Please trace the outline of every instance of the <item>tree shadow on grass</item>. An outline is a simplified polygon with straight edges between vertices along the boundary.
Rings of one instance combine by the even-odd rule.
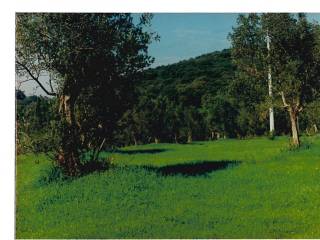
[[[173,165],[162,167],[144,166],[143,168],[148,170],[150,171],[154,171],[161,175],[166,176],[168,176],[181,175],[186,177],[191,176],[204,176],[214,171],[220,170],[239,165],[242,162],[240,161],[221,160],[223,161],[206,161],[196,162],[185,164],[181,164]]]
[[[187,143],[185,144],[192,145],[204,145],[204,143],[198,142],[190,142],[192,143]]]
[[[169,150],[167,149],[147,149],[131,150],[123,150],[117,149],[119,150],[115,150],[115,153],[126,154],[130,155],[135,154],[154,154],[164,152]]]
[[[95,172],[102,172],[110,168],[110,163],[107,161],[103,159],[99,159],[95,161],[90,161],[83,163],[80,165],[80,169],[81,175],[86,175]]]

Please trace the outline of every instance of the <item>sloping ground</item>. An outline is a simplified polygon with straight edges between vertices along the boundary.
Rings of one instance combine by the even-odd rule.
[[[50,164],[44,156],[37,157],[30,155],[19,156],[17,160],[17,238],[320,238],[320,137],[303,139],[310,143],[299,150],[289,151],[286,147],[288,143],[287,138],[281,138],[273,141],[265,139],[239,140],[225,140],[213,142],[198,142],[188,145],[163,144],[124,148],[113,154],[113,163],[117,166],[103,173],[94,173],[70,182],[61,182],[46,184],[39,182]]]

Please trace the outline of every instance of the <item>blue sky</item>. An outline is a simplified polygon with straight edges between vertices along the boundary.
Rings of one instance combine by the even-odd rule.
[[[164,65],[176,62],[210,52],[227,48],[231,45],[227,39],[228,33],[232,30],[232,26],[235,25],[238,14],[203,14],[199,13],[187,14],[183,13],[177,14],[161,13],[159,14],[155,14],[152,23],[152,29],[160,35],[160,42],[152,43],[149,49],[150,53],[155,59],[153,66]]]
[[[228,34],[232,31],[232,26],[236,26],[236,21],[238,14],[232,13],[210,13],[212,14],[194,13],[189,14],[187,13],[174,14],[166,13],[153,14],[155,15],[152,21],[152,29],[157,32],[161,37],[160,42],[156,42],[151,45],[149,49],[150,53],[155,59],[153,66],[165,65],[217,50],[221,50],[230,47],[230,43],[227,39]],[[320,14],[308,14],[309,19],[320,21]]]

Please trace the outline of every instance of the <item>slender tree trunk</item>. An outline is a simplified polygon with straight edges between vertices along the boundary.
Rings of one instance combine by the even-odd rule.
[[[314,132],[317,133],[318,131],[317,125],[315,124],[313,125],[314,129]]]
[[[134,145],[137,146],[138,145],[137,142],[135,135],[133,134]]]
[[[177,133],[174,134],[175,143],[178,144],[178,140]]]
[[[211,131],[211,140],[214,140],[215,139],[215,135],[214,131]]]
[[[218,131],[216,135],[218,136],[215,138],[220,139],[220,133]]]
[[[188,133],[188,138],[187,142],[190,143],[192,143],[192,134],[190,130]]]
[[[79,174],[80,168],[80,161],[79,154],[78,150],[79,144],[77,133],[77,126],[75,120],[75,102],[73,98],[69,95],[62,95],[60,98],[59,111],[65,121],[66,126],[62,133],[62,140],[60,148],[60,152],[58,158],[58,163],[65,171],[67,175],[71,176],[75,176]]]
[[[298,116],[297,111],[296,111],[291,107],[289,107],[289,112],[291,124],[292,136],[292,142],[294,146],[300,146],[299,131],[297,118]]]

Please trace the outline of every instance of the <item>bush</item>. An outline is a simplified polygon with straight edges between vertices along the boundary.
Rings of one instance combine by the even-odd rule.
[[[63,171],[59,166],[52,166],[48,168],[44,170],[43,169],[42,175],[38,181],[38,184],[41,186],[51,184],[49,183],[64,181],[70,178],[68,176],[67,178]]]

